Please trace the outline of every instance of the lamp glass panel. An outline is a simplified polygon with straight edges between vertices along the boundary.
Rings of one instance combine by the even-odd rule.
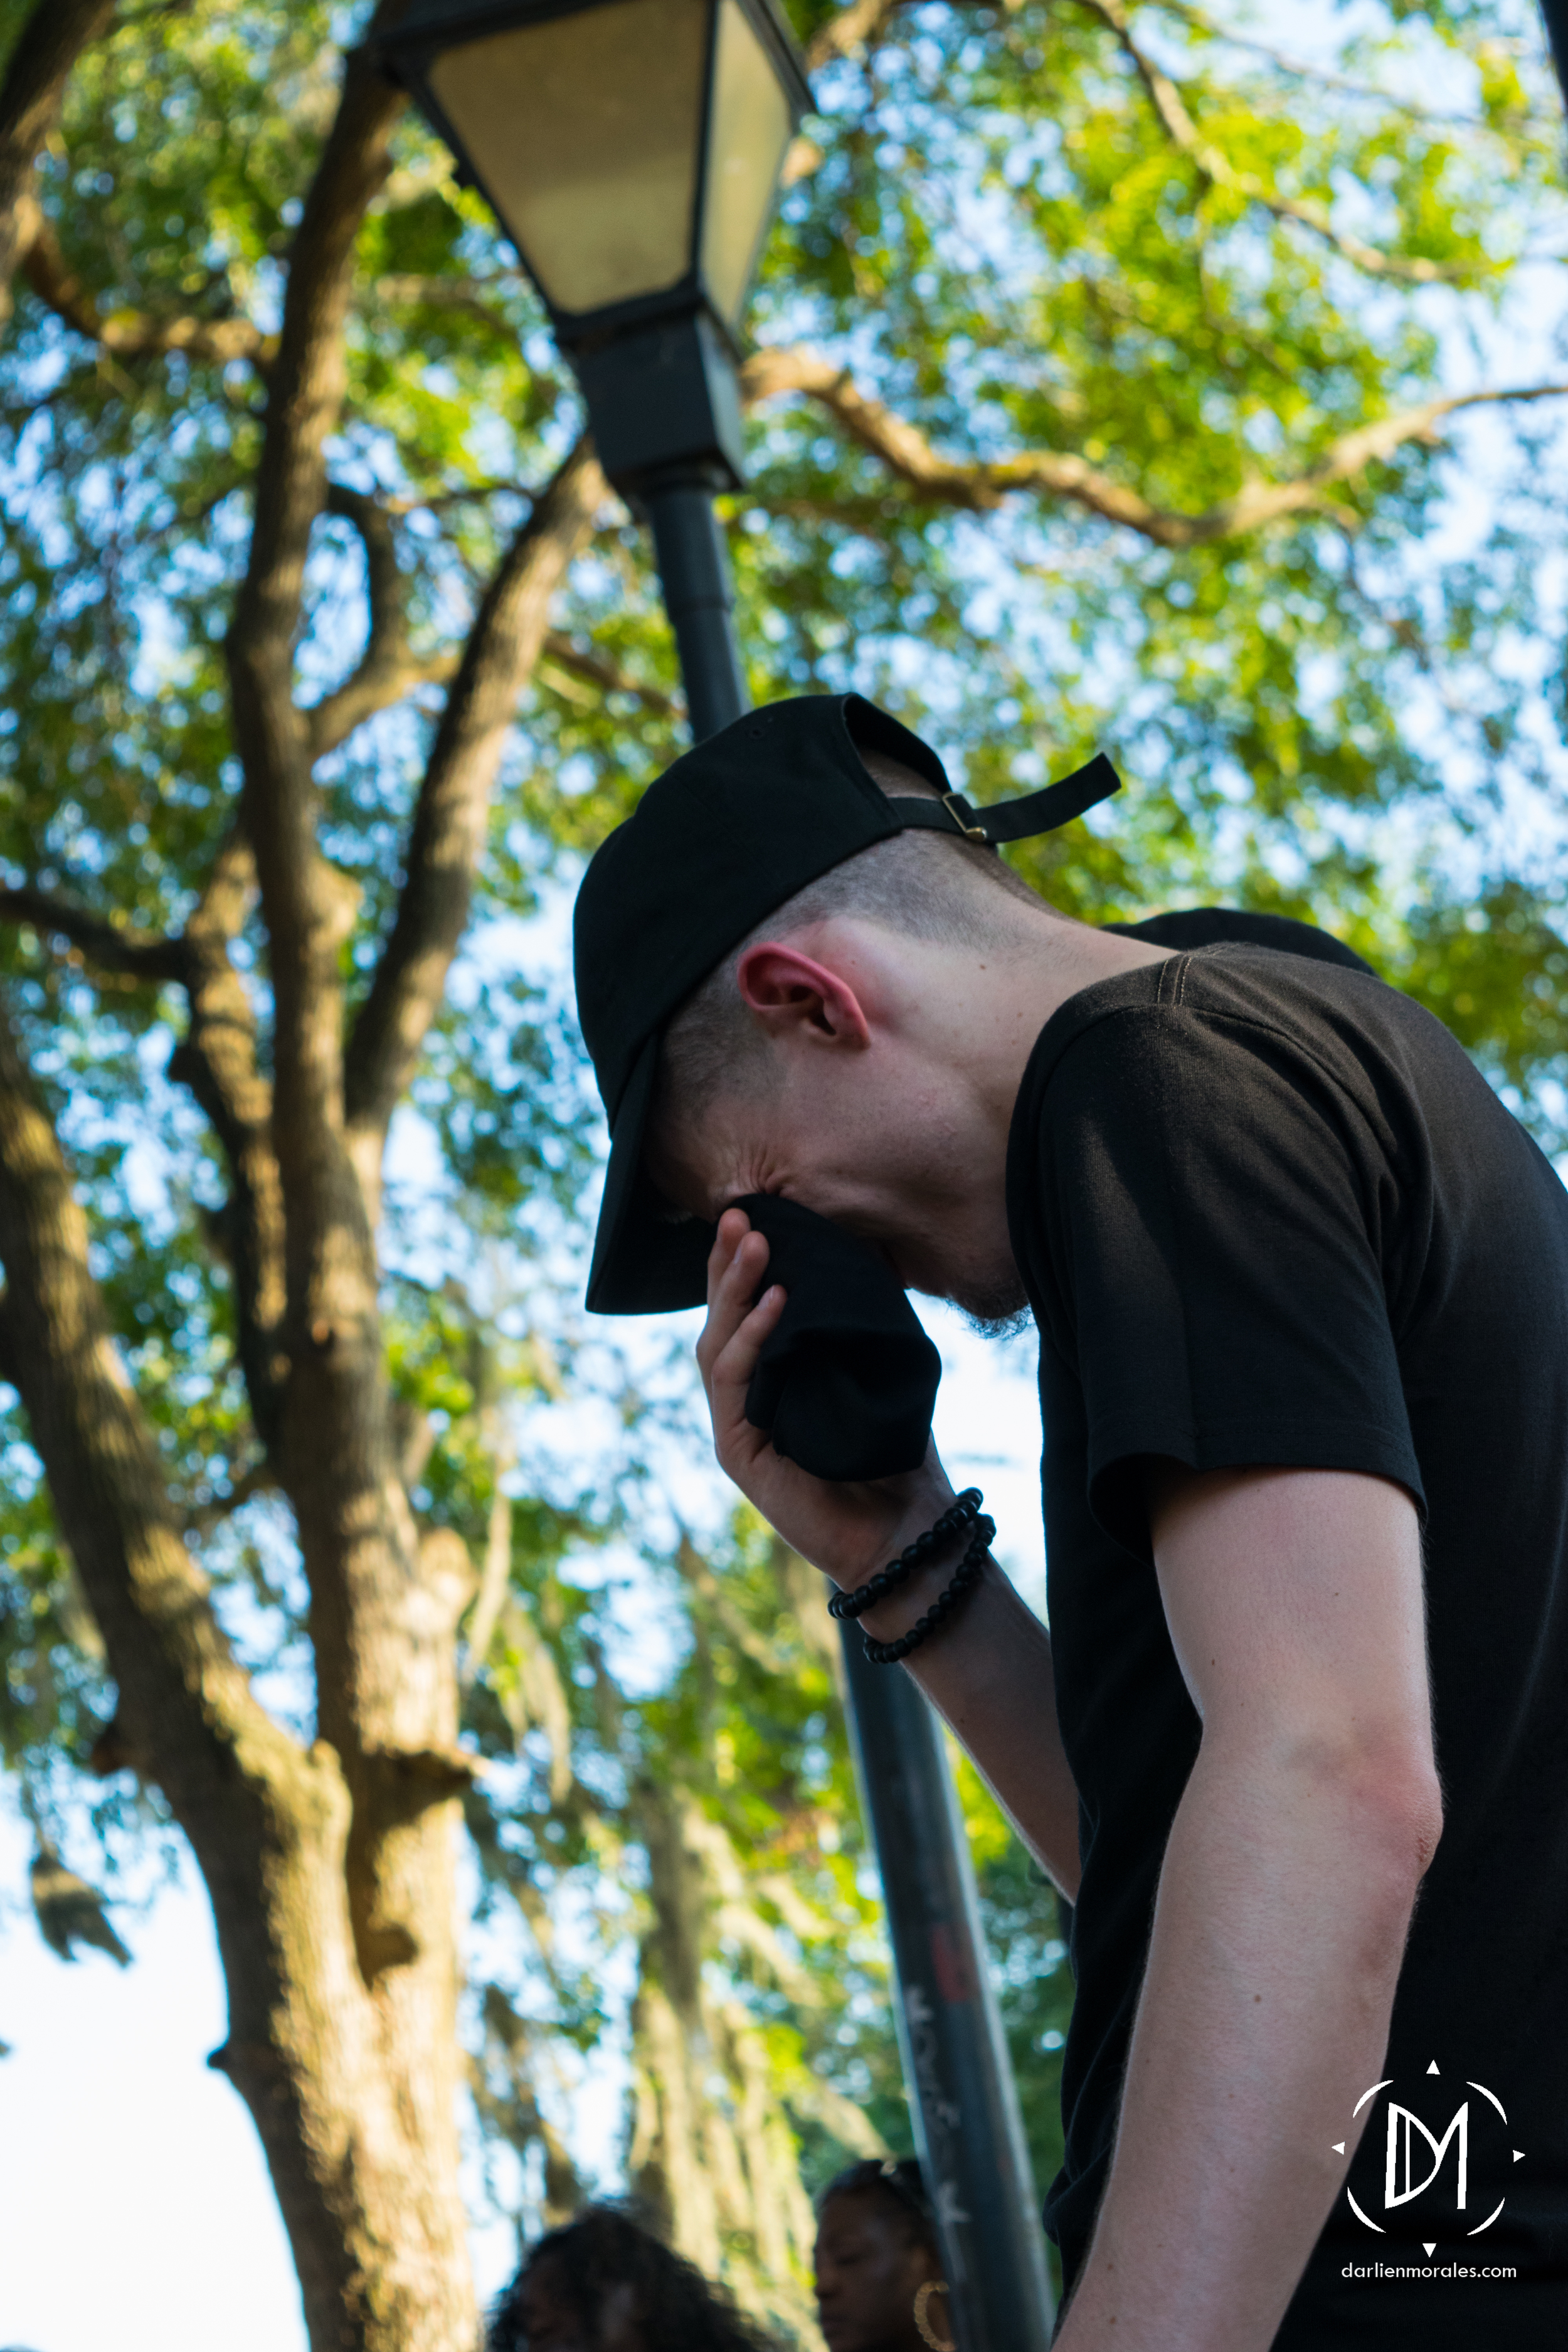
[[[731,324],[737,324],[768,221],[780,171],[792,136],[792,111],[768,51],[738,0],[721,0],[701,247],[702,274],[717,310]]]
[[[485,37],[445,51],[430,70],[431,86],[513,241],[553,306],[578,314],[671,286],[690,268],[710,0],[613,0],[611,4]]]

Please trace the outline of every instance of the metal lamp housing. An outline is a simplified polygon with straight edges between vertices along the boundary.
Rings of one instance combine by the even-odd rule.
[[[674,466],[705,471],[716,488],[738,484],[742,467],[732,343],[771,215],[785,153],[810,96],[793,41],[771,0],[416,0],[382,43],[383,56],[490,205],[545,303],[580,377],[605,473],[621,488],[633,488]]]

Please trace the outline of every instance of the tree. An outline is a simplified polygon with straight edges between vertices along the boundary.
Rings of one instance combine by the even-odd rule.
[[[661,1495],[681,1410],[656,1364],[610,1370],[562,1301],[595,1150],[579,1056],[528,919],[681,740],[680,702],[641,538],[605,488],[538,309],[483,212],[377,72],[363,10],[49,3],[5,10],[0,249],[16,286],[0,386],[6,499],[0,810],[0,1362],[12,1391],[0,1548],[5,1744],[52,1858],[96,1821],[109,1843],[163,1821],[187,1841],[211,1895],[231,2002],[221,2065],[255,2116],[300,2272],[313,2352],[459,2352],[475,2336],[452,2117],[466,2067],[481,2120],[538,2167],[537,2203],[564,2210],[578,2187],[548,2091],[553,2060],[605,2029],[600,1946],[636,1949],[633,2178],[687,2246],[802,2335],[803,2176],[895,2133],[899,2102],[833,1683],[804,1572],[746,1518],[699,1544]],[[1187,5],[798,4],[823,110],[796,148],[744,370],[756,472],[725,512],[758,695],[857,684],[936,733],[983,797],[1115,739],[1137,786],[1126,811],[1022,857],[1061,904],[1096,917],[1225,892],[1325,919],[1437,1008],[1550,1139],[1564,1069],[1554,622],[1539,591],[1558,518],[1533,467],[1561,386],[1481,365],[1561,215],[1551,85],[1532,49],[1468,6],[1436,7],[1299,65]],[[1016,2038],[1043,2105],[1063,1981],[1051,1908],[971,1790]],[[633,1541],[683,1631],[657,1688],[627,1690],[608,1653],[610,1606],[563,1568]],[[459,2055],[455,1854],[464,1821],[488,1906],[513,1906],[534,1940],[527,1979],[476,1987],[470,2056]],[[1485,528],[1455,551],[1445,452],[1468,446],[1495,474]],[[579,1468],[559,1432],[589,1390],[612,1436]],[[1445,91],[1442,111],[1394,94],[1412,57]]]

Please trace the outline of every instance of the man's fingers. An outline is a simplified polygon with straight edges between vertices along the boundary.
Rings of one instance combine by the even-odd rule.
[[[721,1413],[716,1390],[728,1385],[749,1382],[760,1349],[776,1322],[786,1296],[780,1286],[771,1285],[763,1298],[756,1297],[765,1273],[765,1260],[740,1262],[732,1290],[721,1286],[703,1334],[707,1352],[700,1351],[700,1361],[717,1420]]]
[[[710,1255],[709,1267],[710,1283],[732,1257],[740,1241],[752,1229],[744,1212],[731,1206],[721,1213],[715,1229],[715,1240]]]
[[[742,1213],[736,1212],[733,1224],[725,1217],[710,1259],[708,1318],[698,1343],[697,1357],[705,1379],[710,1379],[714,1363],[748,1315],[766,1269],[770,1249],[764,1236],[753,1233]]]
[[[710,1382],[715,1424],[728,1417],[743,1418],[743,1401],[763,1348],[783,1312],[787,1295],[781,1285],[773,1284],[742,1320],[713,1360]]]
[[[784,1286],[773,1283],[758,1297],[771,1254],[766,1237],[752,1228],[742,1211],[730,1211],[721,1219],[708,1269],[708,1315],[696,1351],[710,1401],[716,1452],[732,1475],[742,1476],[746,1395],[762,1350],[786,1305]],[[761,1432],[752,1432],[754,1449],[768,1443]]]

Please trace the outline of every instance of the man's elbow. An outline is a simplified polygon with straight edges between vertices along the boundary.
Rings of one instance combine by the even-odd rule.
[[[1373,1777],[1361,1793],[1361,1808],[1368,1819],[1370,1831],[1397,1877],[1407,1880],[1413,1895],[1432,1864],[1442,1832],[1444,1822],[1441,1787],[1435,1768],[1418,1763],[1392,1768]]]
[[[1384,1759],[1382,1769],[1353,1772],[1340,1787],[1334,1807],[1339,1827],[1328,1857],[1328,1884],[1356,1964],[1352,1972],[1364,1992],[1378,2001],[1391,1994],[1403,1959],[1422,1884],[1436,1850],[1443,1826],[1441,1792],[1436,1771],[1418,1763]]]
[[[1293,1786],[1297,1801],[1326,1828],[1332,1822],[1331,1840],[1341,1870],[1367,1881],[1368,1891],[1381,1887],[1406,1916],[1437,1848],[1443,1827],[1442,1789],[1428,1743],[1417,1731],[1400,1728],[1369,1741],[1349,1726],[1331,1732],[1318,1725],[1306,1734],[1282,1739],[1276,1750],[1286,1784]]]
[[[1442,1790],[1431,1757],[1395,1748],[1344,1758],[1340,1764],[1333,1801],[1342,1822],[1342,1865],[1362,1878],[1377,1908],[1386,1905],[1404,1928],[1443,1833]]]

